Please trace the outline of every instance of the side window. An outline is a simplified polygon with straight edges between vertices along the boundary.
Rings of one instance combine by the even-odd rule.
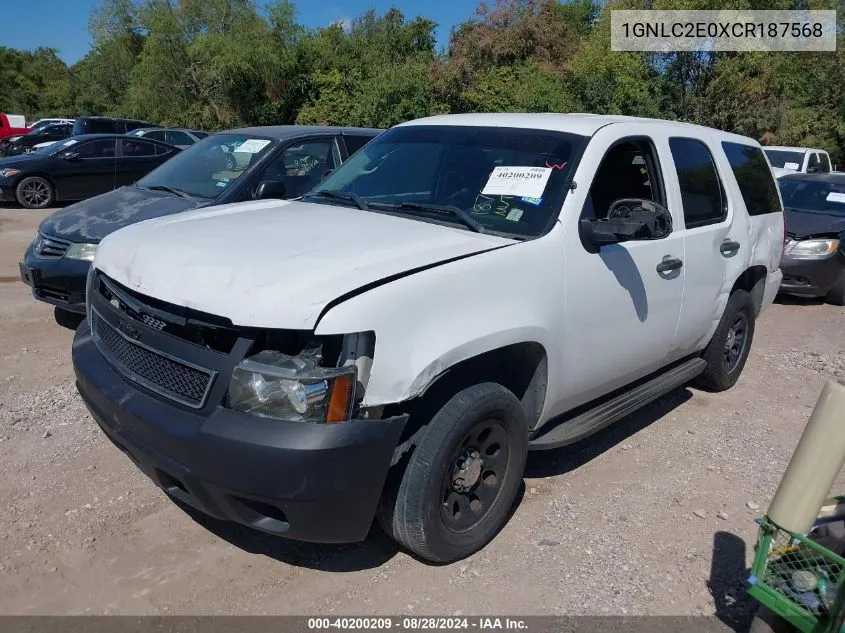
[[[663,204],[660,188],[660,176],[656,173],[659,169],[654,150],[649,141],[633,140],[618,143],[609,149],[602,160],[590,188],[581,217],[592,218],[606,218],[613,202],[620,199],[633,198],[653,201]]]
[[[96,140],[79,145],[75,151],[78,158],[84,159],[111,158],[115,156],[115,140]]]
[[[172,155],[174,152],[174,150],[168,147],[161,145],[155,145],[155,155],[158,156]]]
[[[821,172],[825,173],[829,173],[831,170],[831,165],[829,159],[828,153],[821,153],[819,154],[821,166]]]
[[[150,157],[156,155],[156,145],[140,139],[128,139],[121,139],[124,158],[125,157]]]
[[[336,168],[340,163],[340,158],[336,143],[334,138],[323,138],[307,141],[295,142],[284,149],[273,158],[262,174],[260,180],[280,181],[285,183],[286,189],[286,197],[294,197],[305,194],[320,182],[328,171]]]
[[[193,139],[183,132],[179,131],[167,131],[164,141],[168,143],[174,145],[190,145],[194,143]]]
[[[120,125],[124,131],[123,133],[137,129],[149,126],[149,125],[142,122],[136,121],[121,121]]]
[[[679,182],[686,229],[721,222],[727,217],[727,208],[724,190],[709,149],[699,140],[683,138],[670,138],[669,144]]]
[[[163,131],[153,130],[155,131],[150,131],[143,133],[143,137],[164,142],[165,140],[165,135]]]
[[[808,172],[815,172],[819,171],[820,166],[819,155],[816,153],[812,153],[809,158],[807,169]]]
[[[736,179],[748,213],[752,216],[768,213],[781,212],[782,210],[773,175],[760,148],[731,142],[723,142],[722,145]]]
[[[358,151],[374,137],[361,135],[348,135],[344,134],[343,136],[347,151],[350,156]]]
[[[85,133],[90,134],[107,134],[122,133],[122,130],[118,131],[116,123],[110,120],[104,120],[92,119],[87,122]]]
[[[207,138],[210,134],[205,132],[197,131],[193,131],[192,129],[192,134],[197,138],[201,140],[202,139]]]

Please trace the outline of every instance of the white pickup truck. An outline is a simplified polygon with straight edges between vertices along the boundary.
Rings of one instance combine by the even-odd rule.
[[[522,481],[528,450],[557,448],[580,440],[667,392],[693,381],[707,390],[725,390],[736,382],[749,354],[757,314],[772,302],[779,285],[784,231],[781,199],[761,147],[752,139],[682,123],[609,116],[540,114],[476,114],[433,117],[396,126],[367,145],[299,201],[265,200],[227,205],[146,221],[115,232],[102,241],[89,275],[87,317],[76,333],[72,352],[79,392],[102,429],[159,487],[201,511],[281,536],[326,543],[365,539],[375,515],[394,539],[426,559],[445,562],[467,556],[487,543],[506,522]]]
[[[784,175],[795,173],[827,173],[835,171],[836,167],[832,165],[830,157],[827,151],[821,149],[801,147],[781,146],[765,146],[764,151],[771,165],[773,172],[778,179]]]

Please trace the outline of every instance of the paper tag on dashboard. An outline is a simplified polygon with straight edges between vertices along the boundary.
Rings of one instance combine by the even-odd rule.
[[[253,154],[258,153],[271,142],[269,140],[259,139],[249,139],[233,150],[236,152],[241,153],[248,153]]]
[[[826,201],[832,202],[845,203],[845,193],[839,192],[830,192],[827,194]]]
[[[516,196],[534,198],[541,198],[553,168],[540,167],[498,166],[495,167],[481,193],[487,195],[493,195]]]
[[[796,170],[800,169],[800,165],[798,163],[792,162],[788,162],[784,163],[784,169]]]

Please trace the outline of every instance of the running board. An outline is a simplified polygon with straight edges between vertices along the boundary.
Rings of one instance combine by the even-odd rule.
[[[664,372],[589,409],[559,423],[549,422],[554,426],[529,442],[529,450],[548,450],[572,444],[608,426],[667,393],[686,384],[701,373],[705,369],[706,363],[702,358],[693,358]]]

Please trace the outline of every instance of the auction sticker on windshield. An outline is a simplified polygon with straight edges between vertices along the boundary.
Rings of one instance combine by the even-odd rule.
[[[837,192],[828,192],[826,199],[827,201],[832,202],[845,203],[845,193]]]
[[[488,195],[499,195],[541,198],[553,168],[539,167],[499,166],[494,168],[486,184],[481,193]]]
[[[793,162],[785,162],[784,164],[784,168],[787,169],[794,170],[798,170],[800,167],[799,163]]]
[[[238,147],[235,150],[236,152],[253,154],[258,153],[267,146],[270,142],[269,140],[259,139],[248,139]]]

